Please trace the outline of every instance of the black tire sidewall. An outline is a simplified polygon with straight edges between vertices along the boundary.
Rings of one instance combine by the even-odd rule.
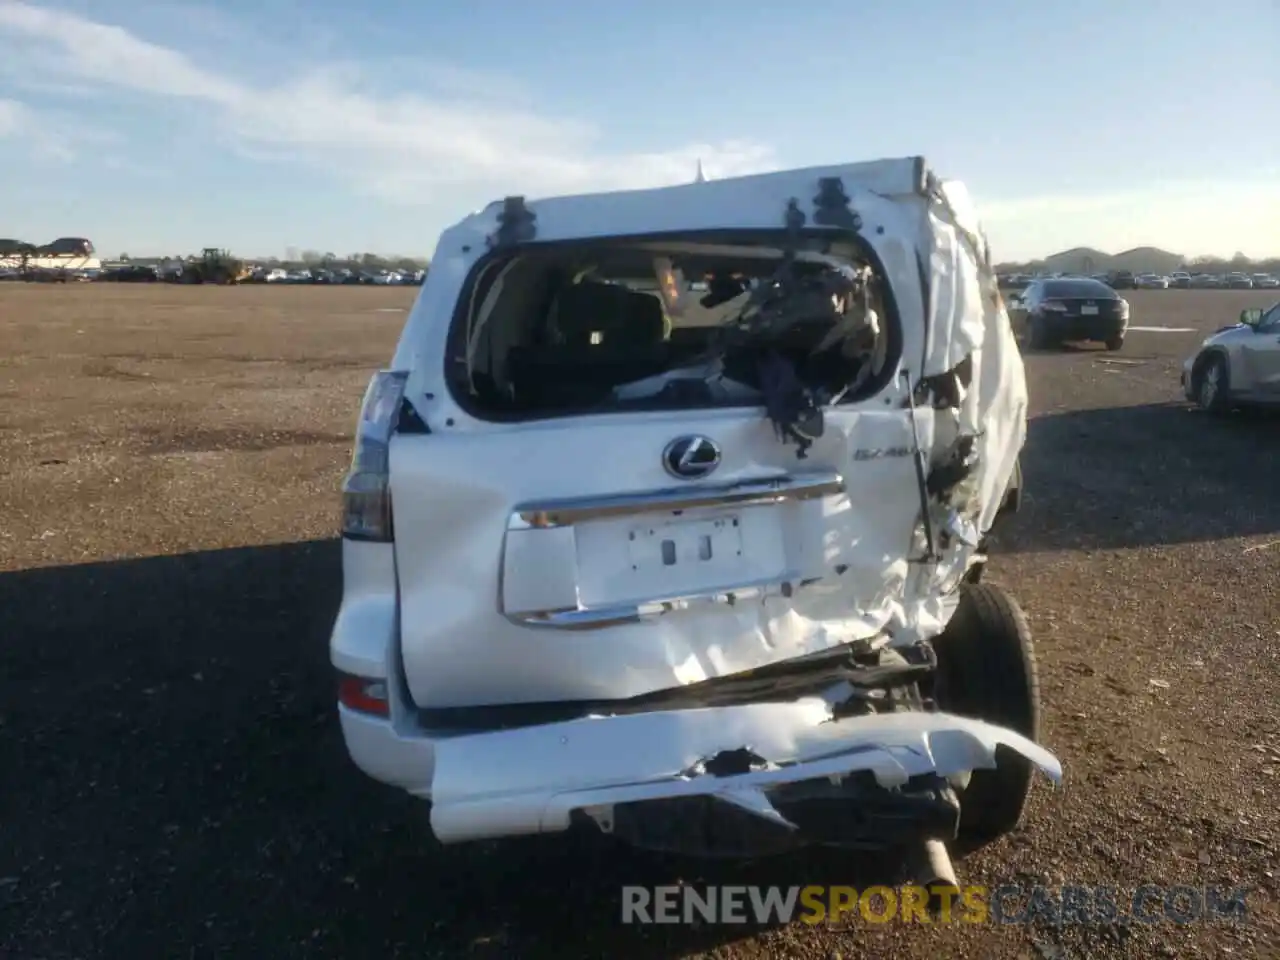
[[[985,583],[962,584],[959,606],[945,630],[933,641],[938,657],[938,674],[934,692],[939,710],[983,721],[1015,731],[1035,742],[1040,737],[1041,715],[1038,672],[1029,623],[1016,601],[997,585]],[[957,848],[962,855],[996,840],[1017,828],[1025,807],[1034,770],[1033,763],[1014,750],[1002,747],[997,750],[997,768],[973,770],[968,786],[961,792],[961,814]]]
[[[1030,350],[1041,350],[1047,348],[1047,332],[1045,322],[1039,315],[1029,315],[1027,323],[1027,343]]]
[[[1216,354],[1211,354],[1201,367],[1196,377],[1195,388],[1196,405],[1203,411],[1211,413],[1220,413],[1226,408],[1225,397],[1229,389],[1229,369],[1224,359]],[[1207,405],[1203,402],[1203,394],[1204,384],[1210,371],[1216,367],[1221,372],[1217,392],[1212,403]]]

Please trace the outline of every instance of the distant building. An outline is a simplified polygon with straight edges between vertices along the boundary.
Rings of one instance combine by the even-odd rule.
[[[1109,269],[1118,270],[1128,270],[1136,274],[1152,273],[1163,276],[1181,269],[1186,261],[1184,256],[1152,247],[1139,247],[1116,254],[1112,258],[1112,263]]]
[[[1110,269],[1109,262],[1112,258],[1106,253],[1090,248],[1075,248],[1046,257],[1044,261],[1044,271],[1050,273],[1061,273],[1087,275]]]
[[[1085,275],[1118,271],[1129,271],[1135,274],[1154,273],[1162,276],[1183,268],[1185,256],[1152,247],[1140,247],[1114,254],[1087,247],[1078,247],[1050,255],[1039,261],[1034,261],[1022,268],[1038,272]]]

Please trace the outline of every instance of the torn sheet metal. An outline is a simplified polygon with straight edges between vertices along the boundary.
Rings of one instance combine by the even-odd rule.
[[[989,258],[985,237],[981,234],[966,190],[956,182],[937,183],[929,212],[931,295],[928,342],[923,376],[934,377],[969,368],[970,382],[954,412],[954,423],[939,427],[940,438],[953,431],[956,437],[976,437],[973,453],[977,463],[972,499],[975,509],[971,520],[981,532],[990,528],[1013,473],[1015,463],[1025,441],[1028,402],[1024,366]],[[949,447],[937,452],[948,456]]]
[[[928,257],[930,285],[927,346],[920,387],[922,399],[929,403],[936,417],[928,486],[929,528],[921,517],[915,532],[915,549],[935,557],[933,568],[917,570],[916,592],[922,597],[921,610],[939,605],[938,599],[922,599],[929,595],[946,595],[957,588],[1001,506],[1026,436],[1027,399],[1025,370],[991,264],[987,243],[962,183],[932,181],[929,193]],[[935,617],[925,617],[910,633],[927,636]],[[927,542],[929,529],[942,533],[933,543]]]
[[[975,769],[994,768],[996,747],[1008,746],[1025,756],[1057,783],[1062,767],[1052,754],[1018,734],[983,722],[943,713],[898,713],[832,720],[829,706],[818,698],[809,698],[792,703],[671,711],[581,720],[439,740],[431,789],[433,833],[444,843],[565,830],[575,809],[588,811],[599,823],[614,804],[692,796],[716,796],[766,819],[778,819],[767,798],[777,785],[870,771],[882,788],[903,787],[911,777],[932,773],[958,779]],[[704,758],[745,746],[769,762],[768,767],[732,776],[688,775]]]

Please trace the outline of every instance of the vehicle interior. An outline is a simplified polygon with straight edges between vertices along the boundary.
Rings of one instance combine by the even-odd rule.
[[[891,374],[902,340],[890,294],[858,243],[815,238],[788,249],[769,236],[718,241],[619,241],[531,246],[479,263],[454,320],[447,373],[454,396],[475,415],[489,419],[517,419],[634,408],[698,407],[760,403],[772,380],[781,377],[812,392],[819,402],[854,402],[878,392]]]

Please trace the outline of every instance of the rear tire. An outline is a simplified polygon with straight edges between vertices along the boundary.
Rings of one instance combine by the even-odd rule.
[[[941,710],[1003,726],[1037,742],[1041,715],[1037,664],[1029,624],[1018,603],[1002,589],[991,584],[971,583],[961,585],[959,607],[945,630],[933,642],[939,660],[935,697]],[[960,794],[961,810],[957,846],[961,854],[976,850],[1015,830],[1020,822],[1030,790],[1034,764],[1014,751],[1002,748],[997,751],[997,768],[973,770],[969,783]]]
[[[1119,351],[1123,347],[1124,341],[1124,336],[1114,336],[1105,341],[1106,350],[1113,352]]]
[[[1033,315],[1028,318],[1027,325],[1027,345],[1030,350],[1042,350],[1047,347],[1049,338],[1045,323],[1041,317]]]

